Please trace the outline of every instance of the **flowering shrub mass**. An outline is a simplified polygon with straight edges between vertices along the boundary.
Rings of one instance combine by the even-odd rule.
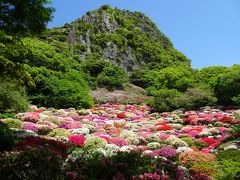
[[[77,110],[72,108],[59,110],[51,108],[47,109],[34,107],[33,112],[19,113],[12,119],[6,119],[0,120],[7,127],[11,128],[12,137],[16,139],[12,145],[12,160],[21,153],[28,154],[28,149],[42,148],[51,154],[56,154],[56,161],[60,162],[64,162],[61,166],[63,170],[62,175],[65,179],[143,179],[209,179],[213,178],[218,179],[223,179],[228,176],[237,179],[240,172],[238,156],[231,158],[239,148],[239,122],[238,118],[240,110],[224,111],[217,109],[203,109],[200,111],[177,111],[161,113],[151,112],[149,106],[113,104],[107,104],[97,105],[90,109]],[[10,168],[13,166],[10,159],[5,159],[0,155],[0,179],[7,177],[15,172]],[[27,164],[21,164],[19,171],[24,174],[33,173],[28,171]],[[40,157],[38,163],[52,161],[49,156]],[[223,155],[228,158],[221,159]],[[5,174],[7,176],[1,176],[1,173]],[[1,158],[5,160],[2,163]]]
[[[176,149],[169,147],[164,147],[158,150],[154,150],[152,153],[158,155],[158,156],[162,156],[166,158],[172,159],[176,157],[177,156],[177,152]]]
[[[69,137],[68,141],[73,144],[77,146],[82,147],[86,138],[82,135],[73,135],[69,136]]]
[[[126,139],[119,137],[114,137],[110,139],[109,138],[109,143],[114,144],[121,147],[122,146],[128,145],[128,143]]]

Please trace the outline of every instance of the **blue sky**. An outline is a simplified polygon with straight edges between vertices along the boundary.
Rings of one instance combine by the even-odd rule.
[[[52,5],[56,10],[53,21],[47,27],[63,26],[66,22],[70,22],[84,15],[88,11],[96,9],[104,4],[108,4],[113,7],[117,7],[121,9],[127,9],[133,11],[139,11],[150,17],[155,22],[162,32],[166,34],[173,43],[175,48],[182,52],[189,58],[192,60],[192,66],[195,68],[201,68],[216,65],[231,66],[234,64],[240,64],[240,0],[52,0]]]

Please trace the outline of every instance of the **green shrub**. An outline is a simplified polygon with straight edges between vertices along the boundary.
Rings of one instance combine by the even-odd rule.
[[[5,112],[7,111],[16,112],[26,111],[28,108],[29,103],[28,102],[28,97],[27,97],[25,89],[15,82],[6,80],[0,79],[0,111]]]
[[[4,121],[5,125],[6,123],[8,127],[11,128],[21,128],[22,124],[22,121],[21,121],[17,119],[7,118],[9,119],[5,119]]]
[[[193,74],[193,78],[196,84],[197,83],[205,83],[209,85],[212,89],[215,89],[218,82],[218,78],[228,71],[228,68],[223,66],[210,66],[199,70],[195,70],[195,73]]]
[[[175,101],[175,100],[180,94],[177,90],[173,89],[174,90],[163,89],[161,89],[154,92],[154,98],[150,103],[150,105],[156,109],[156,110],[161,111],[169,111],[173,110],[178,107],[178,106]]]
[[[187,89],[187,91],[177,98],[176,99],[176,103],[180,106],[178,107],[183,108],[187,110],[196,109],[205,106],[209,105],[213,105],[215,104],[217,100],[214,96],[209,87],[205,86],[198,86],[200,87],[196,87]]]
[[[215,176],[215,178],[221,180],[228,179],[232,180],[239,179],[240,177],[240,151],[238,150],[225,150],[227,151],[223,151],[219,152],[217,158],[218,158],[218,162],[220,165],[220,169],[219,173]]]
[[[220,167],[218,163],[216,162],[212,162],[206,163],[206,162],[204,163],[196,163],[192,165],[189,169],[189,171],[193,174],[205,174],[212,177],[217,175],[220,171]]]
[[[12,131],[8,128],[8,126],[0,121],[0,152],[6,150],[10,150],[14,145],[14,139],[12,135]]]
[[[179,138],[184,141],[191,147],[195,145],[195,144],[192,138],[184,137],[183,138]]]
[[[101,148],[105,147],[105,146],[107,143],[108,142],[104,139],[99,137],[93,136],[92,137],[88,137],[85,141],[84,143],[84,147],[89,148]]]
[[[219,161],[226,160],[231,160],[240,162],[240,157],[239,159],[240,155],[240,151],[238,150],[227,150],[225,151],[221,151],[218,155],[218,159]]]
[[[109,67],[105,67],[102,72],[101,72],[97,78],[98,85],[101,87],[101,86],[105,86],[106,87],[110,90],[114,89],[115,88],[122,88],[124,83],[128,80],[126,80],[126,75],[124,71],[119,67],[115,66],[111,66]]]
[[[229,159],[225,159],[220,161],[219,162],[221,169],[217,175],[214,177],[218,180],[224,180],[228,179],[231,180],[235,180],[240,179],[240,161],[235,161],[231,159],[227,160]],[[239,160],[239,155],[238,158]]]
[[[61,168],[64,161],[63,160],[60,155],[57,154],[53,151],[46,147],[38,147],[36,148],[28,148],[23,151],[19,151],[7,152],[0,155],[0,179],[11,179],[9,180],[22,179],[28,180],[37,179],[41,180],[52,179],[63,179],[62,169]]]
[[[194,143],[197,148],[201,150],[202,149],[205,147],[209,146],[204,142],[199,139],[195,139],[197,140],[194,140]]]
[[[68,130],[61,128],[55,128],[57,129],[53,129],[48,135],[48,136],[53,137],[61,136],[66,137],[70,136],[71,134]]]
[[[1,114],[0,115],[0,119],[11,118],[13,118],[15,114],[16,113],[3,113]]]
[[[233,96],[231,99],[235,105],[240,105],[240,95],[236,95],[238,96]]]
[[[153,85],[154,79],[155,78],[157,77],[153,75],[154,76],[149,76],[149,72],[147,71],[149,71],[145,66],[134,70],[133,70],[130,76],[130,79],[131,83],[137,86],[139,86],[143,88],[146,88],[152,85]],[[152,71],[152,74],[154,74],[154,71]]]
[[[103,70],[106,67],[112,66],[110,65],[112,64],[108,61],[102,60],[93,60],[89,59],[91,60],[87,60],[81,63],[82,67],[82,69],[85,73],[89,74],[93,77],[97,77]]]
[[[235,65],[229,69],[228,72],[227,72],[223,74],[218,78],[218,82],[215,89],[215,93],[218,99],[218,103],[222,104],[223,105],[239,105],[239,98],[238,98],[240,94],[240,67],[239,65]]]
[[[73,70],[64,74],[59,73],[55,75],[49,75],[44,68],[42,69],[38,68],[34,73],[38,72],[34,80],[36,83],[36,87],[30,92],[32,96],[31,97],[32,102],[38,106],[42,106],[58,108],[67,108],[71,107],[78,108],[88,108],[92,107],[93,103],[93,99],[89,93],[89,89],[87,83],[84,79],[82,73],[79,71]]]

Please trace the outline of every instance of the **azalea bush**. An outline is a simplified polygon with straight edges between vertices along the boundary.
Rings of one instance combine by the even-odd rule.
[[[63,161],[62,157],[54,152],[50,149],[46,147],[41,147],[37,146],[39,147],[33,147],[29,149],[29,148],[22,151],[18,151],[6,152],[2,154],[0,154],[0,178],[3,179],[24,179],[29,180],[34,179],[38,179],[42,180],[47,179],[61,179],[64,177],[61,168]]]
[[[3,121],[6,125],[7,124],[8,127],[11,128],[21,128],[22,124],[22,121],[17,119],[9,118],[8,118]]]
[[[180,164],[185,166],[186,167],[190,167],[195,164],[200,163],[214,162],[216,160],[216,156],[210,153],[207,153],[186,151],[186,152],[181,153],[179,156],[179,158]]]
[[[178,110],[171,112],[152,112],[150,107],[142,105],[132,105],[112,104],[95,105],[92,109],[85,109],[77,110],[73,108],[63,109],[46,108],[42,107],[31,106],[31,112],[19,113],[13,119],[9,118],[1,120],[4,127],[2,133],[3,134],[0,145],[4,144],[4,148],[1,151],[2,162],[7,165],[3,167],[11,167],[20,170],[19,177],[28,177],[34,171],[33,178],[43,171],[40,169],[35,171],[35,165],[32,161],[34,155],[30,156],[29,165],[30,169],[22,170],[26,161],[24,156],[21,163],[15,163],[14,159],[19,160],[20,155],[30,152],[34,153],[37,148],[42,149],[46,149],[50,155],[55,154],[53,162],[59,163],[61,177],[64,179],[102,179],[106,178],[131,179],[148,178],[189,179],[193,178],[198,179],[223,179],[227,177],[238,178],[239,172],[239,150],[226,150],[228,149],[238,149],[238,126],[240,121],[237,118],[238,110],[223,110],[206,107],[198,111],[185,111]],[[52,159],[48,156],[40,157],[39,163],[46,162]],[[3,168],[3,173],[8,174],[12,173],[14,178],[18,176],[5,168]],[[40,156],[40,152],[36,152],[36,156]],[[43,165],[43,169],[48,165]],[[9,152],[9,156],[5,155]]]

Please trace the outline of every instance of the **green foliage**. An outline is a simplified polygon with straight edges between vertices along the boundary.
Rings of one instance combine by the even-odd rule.
[[[31,66],[35,66],[38,67],[43,66],[49,69],[57,71],[65,72],[70,70],[71,68],[76,69],[80,69],[80,67],[79,63],[74,60],[71,56],[69,56],[70,53],[68,49],[64,49],[60,52],[58,52],[56,48],[48,43],[38,39],[34,38],[25,38],[22,40],[24,45],[31,53],[31,57],[28,57],[30,58],[24,60],[25,63]]]
[[[100,60],[88,60],[81,63],[83,71],[93,77],[96,77],[103,71],[104,67],[112,66],[110,65],[112,64],[108,61]]]
[[[232,100],[234,104],[239,105],[240,105],[240,95],[238,95],[231,98],[231,100]]]
[[[151,85],[151,81],[148,80],[150,79],[147,79],[146,75],[148,71],[148,70],[145,65],[144,67],[138,68],[132,71],[130,77],[130,82],[135,85],[143,88],[149,87]]]
[[[159,63],[150,63],[146,65],[133,71],[130,77],[131,82],[136,85],[140,86],[144,88],[147,88],[151,90],[156,89],[176,89],[183,92],[184,91],[189,87],[192,85],[191,73],[190,70],[185,70],[184,66],[176,67],[175,66],[169,67],[165,67]],[[150,94],[152,94],[151,92],[150,90]]]
[[[223,160],[231,160],[240,162],[240,158],[239,160],[240,155],[240,151],[238,150],[225,150],[227,151],[222,151],[218,153],[218,160],[222,161]]]
[[[9,129],[7,125],[0,121],[0,153],[1,151],[10,150],[14,145],[14,139],[12,135],[12,131]],[[1,162],[0,164],[2,164]]]
[[[211,67],[202,68],[204,69],[196,70],[197,71],[193,74],[193,78],[195,82],[196,83],[205,83],[207,84],[214,90],[216,87],[218,80],[219,77],[228,71],[228,68],[223,66],[209,66]]]
[[[195,146],[200,150],[203,149],[203,148],[208,146],[206,143],[198,139],[195,139],[194,142]]]
[[[18,179],[24,179],[28,180],[35,179],[43,180],[50,179],[54,179],[58,180],[63,179],[64,175],[63,176],[61,167],[63,163],[63,160],[60,155],[59,155],[52,150],[48,147],[42,147],[28,148],[23,151],[18,151],[6,152],[0,155],[0,179],[9,179],[13,180]]]
[[[30,85],[31,83],[31,79],[30,75],[26,72],[23,65],[24,61],[24,59],[26,59],[30,56],[30,52],[23,44],[19,38],[15,36],[11,36],[7,35],[4,31],[0,31],[0,47],[1,45],[0,52],[0,69],[1,69],[0,73],[1,77],[9,78],[17,80],[20,84],[26,84]]]
[[[28,108],[29,103],[28,102],[28,98],[26,94],[25,88],[22,87],[17,83],[13,81],[8,81],[4,79],[0,79],[0,111],[5,112],[9,111],[12,112],[17,112],[26,111]]]
[[[51,137],[56,137],[60,136],[67,137],[71,135],[71,134],[68,130],[61,128],[58,128],[54,129],[47,135]]]
[[[0,115],[0,119],[11,118],[13,118],[15,114],[13,113],[3,113],[1,114]]]
[[[236,136],[240,135],[240,124],[236,124],[230,127],[234,130],[234,131],[236,134]],[[240,119],[239,117],[236,119]]]
[[[18,120],[19,119],[7,118],[9,119],[4,119],[4,123],[7,124],[8,127],[11,128],[21,128],[22,124],[22,121]]]
[[[187,70],[181,67],[166,67],[168,68],[161,69],[158,74],[157,81],[155,84],[155,85],[157,89],[164,88],[172,89],[176,89],[183,92],[184,91],[190,86],[191,86],[191,73]]]
[[[49,107],[62,108],[74,107],[75,108],[83,108],[81,107],[88,108],[93,105],[93,100],[89,93],[89,89],[86,82],[83,77],[82,73],[79,71],[73,70],[64,74],[53,72],[56,75],[51,75],[51,73],[44,68],[35,68],[31,69],[31,73],[34,78],[36,84],[35,88],[30,91],[31,97],[32,102],[35,104]]]
[[[184,137],[180,139],[187,143],[190,147],[194,146],[195,144],[192,138],[186,137]]]
[[[219,171],[219,173],[214,177],[218,180],[223,180],[227,179],[232,180],[240,179],[240,163],[239,161],[235,161],[226,159],[222,160],[219,163],[221,167],[221,171]],[[239,160],[239,155],[238,158]]]
[[[84,145],[84,147],[92,149],[93,148],[103,148],[107,143],[107,142],[105,139],[98,137],[91,136],[93,137],[89,137],[85,140]]]
[[[124,83],[128,80],[126,80],[126,75],[125,73],[120,67],[116,66],[108,66],[110,67],[105,67],[102,71],[97,78],[98,85],[101,87],[102,86],[106,86],[109,90],[116,88],[122,88],[123,84]]]
[[[52,14],[54,10],[53,8],[49,6],[49,5],[51,1],[47,0],[37,0],[39,1],[31,0],[2,0],[0,4],[0,28],[5,30],[9,32],[18,33],[24,33],[28,32],[33,33],[38,33],[42,31],[46,28],[47,23],[52,19]]]
[[[218,102],[223,105],[238,105],[240,92],[240,66],[236,65],[232,67],[231,67],[228,72],[224,73],[223,75],[219,77],[217,85],[215,91],[215,93],[218,99]]]
[[[152,102],[150,102],[150,105],[156,109],[156,110],[161,111],[170,111],[176,108],[177,107],[177,103],[176,105],[175,100],[180,94],[177,90],[173,89],[172,90],[166,89],[162,89],[155,91],[153,95],[154,95],[154,98]]]
[[[216,99],[208,86],[204,85],[204,86],[195,87],[187,89],[187,91],[177,98],[176,97],[176,102],[178,105],[178,106],[187,110],[196,109],[205,106],[209,105],[213,105],[216,103],[217,99]]]
[[[225,150],[227,151],[222,151],[218,153],[218,161],[220,165],[220,169],[219,173],[215,176],[215,178],[221,180],[228,179],[232,180],[239,179],[240,177],[240,161],[239,157],[240,155],[240,151],[238,150]]]

